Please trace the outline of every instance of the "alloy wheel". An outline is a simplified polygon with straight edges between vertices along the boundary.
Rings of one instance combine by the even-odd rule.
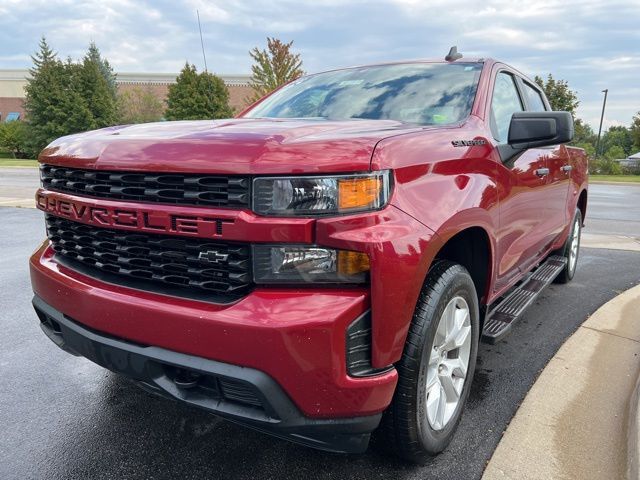
[[[457,296],[448,302],[439,320],[430,353],[426,383],[426,409],[427,419],[432,429],[437,431],[445,428],[454,415],[459,404],[467,374],[469,364],[471,345],[471,320],[469,306],[464,298]]]

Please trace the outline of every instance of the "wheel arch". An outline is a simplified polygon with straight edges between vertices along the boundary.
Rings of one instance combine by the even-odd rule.
[[[583,189],[580,193],[579,198],[578,196],[577,208],[579,208],[581,213],[583,225],[584,225],[585,219],[586,218],[587,202],[588,196],[587,189]]]
[[[442,259],[451,261],[464,267],[469,273],[474,283],[480,306],[485,305],[489,296],[492,283],[491,280],[493,272],[493,249],[489,234],[486,229],[480,226],[468,226],[447,238],[435,256],[434,260]]]

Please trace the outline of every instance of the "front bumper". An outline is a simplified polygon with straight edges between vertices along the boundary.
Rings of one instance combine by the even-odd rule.
[[[275,381],[264,373],[255,369],[237,366],[171,351],[161,348],[130,343],[87,329],[50,306],[36,295],[32,301],[44,332],[57,345],[64,350],[75,355],[83,356],[103,367],[131,378],[148,391],[202,408],[235,422],[294,442],[328,451],[358,453],[366,450],[371,432],[378,426],[381,414],[342,419],[309,419],[302,414]]]
[[[355,378],[347,375],[346,356],[346,330],[353,321],[369,309],[369,298],[366,289],[319,289],[315,290],[257,289],[235,303],[222,305],[163,295],[110,284],[84,275],[57,262],[54,253],[46,242],[31,258],[30,266],[33,291],[46,303],[83,326],[124,341],[163,348],[172,351],[259,370],[275,380],[305,416],[313,418],[341,418],[381,413],[390,403],[397,380],[395,368],[382,374],[364,378]]]

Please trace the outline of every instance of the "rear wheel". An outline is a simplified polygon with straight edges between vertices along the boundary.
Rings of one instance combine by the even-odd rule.
[[[473,282],[468,272],[460,265],[447,261],[437,261],[430,270],[419,299],[402,357],[396,367],[400,376],[393,401],[383,418],[383,432],[390,447],[400,456],[411,461],[422,463],[430,457],[444,450],[451,440],[458,424],[468,395],[475,368],[479,330],[478,300]]]
[[[582,226],[582,218],[580,210],[577,209],[572,223],[572,227],[568,237],[564,245],[557,253],[559,255],[564,256],[567,260],[566,266],[559,275],[555,279],[555,283],[567,283],[573,279],[576,269],[579,255],[580,241]]]

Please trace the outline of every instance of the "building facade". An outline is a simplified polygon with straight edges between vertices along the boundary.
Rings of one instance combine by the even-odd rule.
[[[0,69],[0,121],[4,121],[8,118],[13,120],[17,116],[23,119],[25,114],[24,109],[25,86],[29,77],[29,71],[25,69]],[[117,83],[119,91],[140,87],[151,90],[162,101],[166,100],[169,85],[175,83],[178,74],[164,73],[125,73],[117,73]],[[220,74],[219,76],[225,83],[229,91],[229,104],[238,112],[248,105],[248,100],[253,94],[253,89],[249,86],[250,75],[230,75]]]

